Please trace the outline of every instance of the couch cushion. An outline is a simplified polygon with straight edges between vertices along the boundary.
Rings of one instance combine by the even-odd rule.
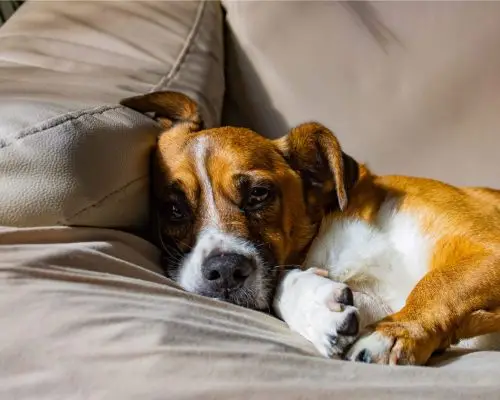
[[[49,400],[86,399],[116,400],[143,399],[389,399],[497,398],[500,387],[498,378],[499,352],[453,353],[434,361],[434,367],[389,367],[322,359],[313,346],[278,320],[264,314],[181,291],[157,270],[158,250],[148,243],[123,232],[90,228],[47,227],[48,228],[0,229],[0,398]]]
[[[227,84],[229,101],[225,120],[240,124],[248,124],[268,136],[280,136],[291,126],[309,120],[316,120],[327,125],[337,133],[347,152],[368,163],[377,174],[393,173],[428,176],[459,184],[499,186],[497,152],[500,145],[500,51],[500,2],[240,2],[226,1],[227,20],[231,34],[226,52],[229,66]]]
[[[154,144],[160,128],[148,118],[117,105],[122,98],[156,90],[180,90],[200,102],[200,110],[208,127],[218,124],[224,88],[221,9],[218,3],[203,0],[187,2],[27,2],[0,30],[0,224],[26,226],[57,224],[136,228],[145,224],[147,212],[148,155]]]

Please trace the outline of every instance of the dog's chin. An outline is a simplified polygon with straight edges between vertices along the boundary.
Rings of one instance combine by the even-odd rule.
[[[269,310],[270,299],[270,295],[264,288],[258,288],[243,287],[238,289],[228,290],[223,293],[217,292],[217,293],[201,290],[196,293],[200,295],[247,308],[260,311]]]

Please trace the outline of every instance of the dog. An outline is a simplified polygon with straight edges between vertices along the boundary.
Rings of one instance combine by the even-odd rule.
[[[321,354],[328,357],[341,356],[349,360],[377,364],[425,365],[434,352],[443,350],[465,339],[500,332],[500,191],[483,188],[457,188],[435,180],[401,176],[377,176],[344,152],[334,134],[320,123],[305,123],[293,128],[285,137],[269,140],[248,129],[232,127],[204,129],[196,103],[182,93],[156,92],[123,100],[120,104],[146,114],[151,113],[166,130],[160,135],[153,159],[153,212],[157,237],[164,252],[166,274],[188,291],[258,310],[272,310],[293,329],[312,342]]]

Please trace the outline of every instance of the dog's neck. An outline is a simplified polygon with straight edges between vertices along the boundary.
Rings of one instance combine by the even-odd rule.
[[[357,178],[345,183],[349,186],[348,193],[348,203],[347,208],[343,211],[335,210],[333,213],[339,213],[368,222],[373,222],[378,214],[380,208],[390,193],[386,187],[380,184],[377,175],[372,174],[366,165],[357,163]],[[332,214],[332,213],[325,216],[325,217]]]
[[[362,173],[366,173],[368,171],[364,165],[360,165],[357,161],[346,153],[342,152],[343,163],[344,171],[344,184],[348,195],[351,190],[358,182],[360,178]]]
[[[347,193],[348,199],[350,199],[352,194],[358,191],[358,186],[366,180],[371,179],[372,174],[364,164],[360,164],[351,157],[345,153],[343,153],[343,160],[345,173],[344,176],[344,183]],[[291,254],[289,257],[287,265],[303,265],[312,243],[316,237],[324,218],[333,213],[344,213],[337,207],[336,207],[325,214],[316,224],[315,233],[309,242],[301,251]],[[349,202],[348,204],[348,211],[349,209]]]

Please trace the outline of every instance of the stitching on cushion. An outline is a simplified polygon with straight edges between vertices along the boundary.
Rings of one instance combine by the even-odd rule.
[[[85,110],[64,114],[64,115],[55,117],[41,123],[36,126],[21,130],[14,140],[10,142],[0,141],[0,149],[8,147],[14,144],[18,140],[40,133],[71,121],[77,120],[82,117],[106,113],[108,111],[123,108],[123,106],[117,105],[112,106],[101,106],[89,110]]]
[[[198,32],[204,12],[207,0],[202,0],[199,4],[197,12],[193,26],[187,37],[185,41],[182,49],[174,64],[170,70],[167,75],[162,78],[159,83],[152,87],[152,88],[149,92],[153,92],[162,87],[168,87],[170,82],[179,70],[183,64],[185,60],[190,48],[194,41],[194,39]]]
[[[131,181],[109,193],[99,200],[95,201],[95,202],[88,205],[78,211],[69,217],[65,218],[66,221],[59,220],[56,224],[64,224],[74,218],[78,216],[91,208],[97,207],[99,206],[111,197],[125,190],[131,186],[143,180],[148,178],[150,176],[147,174],[134,179]]]
[[[37,126],[28,128],[21,131],[13,141],[8,143],[0,142],[0,149],[8,147],[14,144],[16,141],[53,128],[66,123],[77,120],[82,117],[103,114],[109,111],[119,109],[126,110],[126,107],[119,105],[115,105],[111,106],[100,106],[96,108],[69,113],[55,117],[41,123]],[[102,198],[86,206],[68,218],[64,218],[68,221],[76,217],[90,208],[97,207],[111,197],[123,191],[138,182],[148,178],[148,175],[146,174],[129,182],[117,189],[109,193]],[[65,221],[58,220],[55,224],[64,225]]]

